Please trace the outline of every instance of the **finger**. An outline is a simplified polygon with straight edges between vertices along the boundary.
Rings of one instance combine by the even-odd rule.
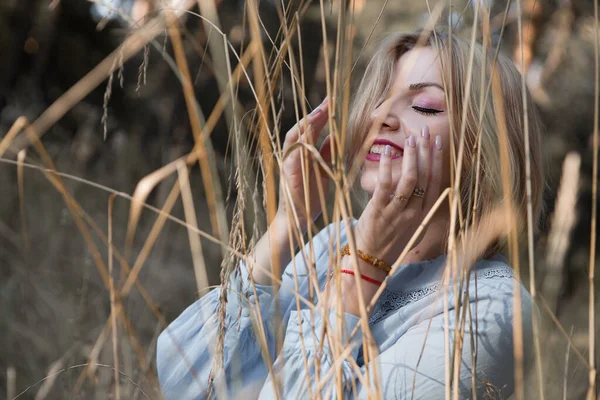
[[[331,164],[332,157],[331,150],[332,145],[331,141],[331,137],[332,136],[328,135],[323,142],[319,150],[319,153],[324,163],[330,168]],[[328,186],[330,176],[328,174],[321,163],[317,163],[317,169],[315,171],[316,177],[321,179],[321,189],[326,190]]]
[[[431,150],[432,161],[431,168],[431,175],[427,189],[426,196],[425,206],[427,210],[430,209],[437,200],[440,194],[442,188],[443,166],[443,145],[441,136],[436,136],[434,144]]]
[[[314,146],[320,133],[327,122],[328,112],[328,107],[327,98],[307,116],[308,124],[307,129],[299,136],[298,142],[304,143],[309,145]],[[301,157],[302,152],[296,152],[292,155],[297,158]],[[330,146],[329,139],[325,145],[326,146]],[[332,156],[328,155],[328,159],[330,160]]]
[[[328,119],[329,104],[327,96],[320,105],[314,110],[309,114],[308,118],[309,126],[310,128],[306,138],[306,142],[310,144],[315,144],[320,133],[323,129],[327,123]]]
[[[373,196],[373,200],[376,205],[383,208],[390,202],[390,195],[392,192],[391,149],[390,144],[385,146],[384,154],[381,155],[379,163],[378,180]]]
[[[402,168],[402,174],[395,191],[397,198],[403,199],[407,199],[409,204],[415,200],[411,198],[414,189],[417,183],[418,175],[417,154],[418,150],[416,146],[416,139],[414,135],[412,135],[405,141]],[[406,200],[402,201],[406,203]]]
[[[418,169],[417,188],[423,189],[427,194],[427,188],[430,180],[431,166],[431,157],[430,134],[428,126],[424,126],[421,131],[421,135],[418,139],[417,143],[418,151],[418,159],[417,163]],[[423,197],[416,196],[413,194],[415,202],[423,206]]]
[[[284,153],[288,150],[290,146],[300,140],[313,144],[327,121],[328,105],[327,97],[323,102],[308,115],[293,126],[287,133],[285,137],[283,147],[282,149]],[[310,135],[306,135],[307,131],[312,133]]]

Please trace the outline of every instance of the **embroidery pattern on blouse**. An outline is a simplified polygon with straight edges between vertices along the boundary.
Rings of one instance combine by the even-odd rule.
[[[388,314],[401,308],[411,303],[418,301],[431,294],[436,292],[440,287],[441,283],[436,284],[422,288],[405,292],[396,293],[385,289],[379,302],[379,305],[369,319],[369,325],[373,325],[384,319]],[[491,268],[477,271],[476,276],[478,280],[496,278],[507,278],[511,279],[515,276],[512,268],[503,266],[501,267]],[[474,280],[472,275],[471,280]]]

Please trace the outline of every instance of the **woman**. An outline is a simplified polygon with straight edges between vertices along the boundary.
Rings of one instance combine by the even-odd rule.
[[[435,399],[457,390],[461,398],[494,393],[503,398],[514,390],[513,325],[515,290],[519,285],[499,251],[503,248],[499,240],[488,246],[473,267],[461,265],[468,273],[461,285],[457,280],[444,281],[450,221],[448,202],[438,209],[400,266],[389,275],[389,267],[394,264],[443,190],[451,185],[450,161],[461,152],[459,212],[464,232],[505,202],[500,148],[508,165],[510,192],[517,218],[527,221],[526,160],[521,78],[511,61],[500,55],[497,60],[482,48],[438,32],[396,35],[382,45],[368,66],[352,106],[348,127],[347,166],[360,163],[360,186],[370,199],[352,230],[345,223],[329,225],[291,260],[287,216],[293,209],[301,225],[320,214],[316,177],[303,186],[299,150],[292,150],[283,165],[280,204],[276,218],[257,245],[248,265],[240,263],[241,278],[232,279],[228,295],[222,368],[212,361],[219,330],[217,311],[219,290],[213,290],[182,313],[160,336],[158,344],[158,371],[163,393],[167,399],[207,398],[209,386],[232,397],[251,398],[367,397],[368,392],[387,398]],[[528,101],[532,219],[537,227],[541,207],[543,183],[540,147],[540,129],[534,106]],[[293,142],[314,140],[327,122],[328,102],[324,102],[286,136],[284,151],[289,151]],[[522,335],[526,359],[531,345],[531,298],[520,285]],[[272,286],[271,262],[285,266],[281,286]],[[385,278],[387,286],[373,308],[365,310]],[[320,150],[324,159],[330,152],[328,139]],[[301,212],[306,208],[299,199],[309,199],[310,215]],[[471,50],[473,57],[471,79],[468,75]],[[286,208],[285,197],[297,200]],[[359,323],[363,311],[369,325]],[[456,332],[463,338],[457,347],[455,342]],[[496,79],[498,85],[491,91],[488,85]],[[264,335],[253,328],[262,323]],[[355,246],[345,246],[352,235]]]

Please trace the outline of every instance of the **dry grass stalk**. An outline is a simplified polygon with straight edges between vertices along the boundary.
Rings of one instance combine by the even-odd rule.
[[[126,313],[125,313],[121,304],[119,304],[119,314],[121,315],[128,338],[136,354],[140,368],[144,371],[144,366],[148,364],[145,353],[141,345],[137,335],[136,331]],[[154,371],[150,370],[146,370],[146,376],[150,382],[154,384],[157,387],[159,387],[158,379]]]
[[[105,142],[107,140],[108,132],[108,104],[110,100],[112,93],[112,88],[114,76],[114,73],[117,67],[118,58],[115,58],[110,72],[107,85],[104,93],[103,104],[103,114],[101,119],[101,123],[103,126],[103,138]]]
[[[180,193],[180,187],[179,182],[176,182],[170,192],[165,202],[161,212],[153,225],[149,234],[127,278],[120,291],[120,296],[127,296],[137,279],[142,267],[149,256],[156,241],[167,219],[165,215],[169,214],[178,198]]]
[[[578,349],[571,337],[566,331],[548,304],[544,297],[540,295],[539,298],[539,302],[546,310],[551,317],[553,322],[567,341],[569,345],[573,350],[582,364],[589,370],[592,368],[589,362],[582,354]]]
[[[599,137],[599,118],[600,96],[600,61],[599,52],[600,40],[599,35],[600,25],[598,21],[598,0],[594,0],[594,58],[595,62],[594,69],[594,119],[593,142],[593,160],[592,183],[592,207],[590,241],[589,274],[589,363],[591,367],[589,374],[589,385],[587,399],[591,400],[596,397],[596,365],[595,336],[596,332],[595,319],[595,303],[594,292],[595,288],[594,284],[596,253],[597,217],[597,197],[598,163]]]
[[[113,225],[113,213],[115,196],[111,195],[109,198],[108,213],[108,261],[109,283],[110,298],[111,318],[112,333],[113,355],[113,361],[115,368],[114,372],[115,388],[115,396],[116,400],[120,400],[120,384],[118,372],[119,365],[118,356],[118,336],[117,315],[115,311],[116,303],[115,296],[116,298],[115,291],[113,273]]]
[[[156,185],[168,177],[177,170],[177,162],[180,160],[176,160],[154,171],[150,174],[141,179],[137,185],[131,198],[131,203],[126,238],[126,255],[132,247],[136,229],[140,219],[142,210],[146,204],[146,200]],[[161,210],[160,215],[163,211]]]
[[[18,153],[17,161],[18,160],[17,168],[18,184],[19,201],[22,233],[24,245],[24,249],[28,252],[30,249],[30,243],[28,231],[27,216],[25,201],[25,192],[24,183],[23,166],[26,155],[26,150],[23,150]]]
[[[29,124],[27,119],[23,115],[15,121],[9,130],[0,142],[0,157],[2,157],[16,136]]]
[[[325,164],[315,147],[311,135],[308,135],[308,143],[297,143],[302,146],[301,153],[301,165],[303,180],[306,188],[309,184],[309,179],[314,179],[310,174],[309,163],[313,166],[318,184],[320,206],[324,211],[326,207],[323,189],[321,183],[321,171],[318,164]],[[296,100],[305,98],[304,73],[302,56],[299,60],[300,66],[300,72],[292,51],[287,51],[289,67],[291,74],[291,82],[297,123],[300,123],[301,114],[305,118],[307,114],[306,102]],[[310,246],[309,259],[304,262],[310,265],[309,272],[309,300],[314,302],[314,294],[319,301],[321,296],[315,270],[312,266],[315,265],[314,254],[312,243],[313,233],[313,222],[309,218],[308,225],[308,242]],[[294,253],[294,234],[298,239],[298,243],[304,248],[304,239],[298,224],[293,228],[288,229],[291,255]],[[289,195],[289,190],[286,183],[286,208],[289,220],[298,220],[295,211],[295,207],[291,206],[293,199]],[[293,34],[289,30],[284,18],[282,18],[282,31],[288,49],[292,48],[291,41]],[[303,334],[301,334],[301,348],[305,370],[309,372],[308,357],[304,342]],[[313,359],[316,375],[315,384],[320,385],[320,358]],[[311,210],[310,198],[305,191],[304,203],[306,207],[304,211],[305,215],[312,215]],[[333,345],[335,358],[339,353],[338,348],[336,340],[331,337],[330,331],[326,329],[327,338]],[[335,378],[337,391],[341,394],[341,370],[336,370]],[[302,54],[302,45],[300,24],[296,23],[297,29],[299,48],[299,53]],[[313,397],[310,379],[308,375],[306,377],[309,396]],[[293,262],[294,276],[297,277],[297,266],[294,258]],[[318,161],[310,161],[309,152],[316,157]],[[304,118],[304,127],[305,133],[310,128]],[[299,19],[297,11],[294,16],[297,23]],[[295,279],[295,288],[298,292],[297,278]],[[291,147],[283,159],[292,152]],[[300,303],[297,298],[295,306],[299,307]],[[312,293],[315,288],[317,293]],[[284,10],[285,15],[288,12]]]
[[[231,75],[227,76],[222,76],[222,71],[230,71],[230,63],[228,57],[228,52],[225,33],[221,33],[224,42],[221,46],[217,41],[211,40],[207,40],[214,66],[213,70],[219,89],[222,94],[228,93],[227,87],[231,81]],[[209,0],[197,0],[200,12],[204,18],[202,18],[205,31],[209,32],[213,29],[221,30],[215,1]],[[230,109],[228,107],[225,111],[225,115],[228,125],[235,129],[237,123],[234,108]]]
[[[7,399],[11,399],[15,398],[16,394],[16,371],[15,367],[11,366],[10,365],[7,369],[6,373],[7,389]]]
[[[92,347],[87,358],[88,358],[88,362],[85,366],[81,372],[77,381],[74,388],[74,393],[78,393],[85,382],[86,378],[88,378],[93,381],[94,379],[96,368],[98,364],[98,360],[100,353],[107,338],[110,332],[111,325],[110,324],[111,319],[109,318],[105,323],[103,328],[98,338]]]
[[[208,279],[206,271],[206,265],[203,254],[201,243],[197,234],[188,228],[188,236],[190,244],[190,248],[192,253],[192,258],[198,291],[200,294],[208,285]],[[188,168],[183,161],[178,166],[179,182],[179,186],[181,190],[182,199],[186,221],[188,224],[198,230],[197,223],[197,219],[189,179]]]
[[[475,53],[474,50],[476,43],[478,18],[473,18],[473,25],[471,28],[471,50],[468,61],[464,94],[463,112],[459,135],[460,140],[459,143],[455,176],[458,177],[462,176],[462,170],[465,147],[465,135],[467,124],[467,113],[469,109],[469,103],[471,100],[471,88],[473,72],[473,66]],[[455,339],[453,353],[454,361],[452,369],[454,373],[453,378],[453,398],[458,400],[459,392],[459,382],[463,341]],[[452,202],[451,215],[456,215],[459,209],[460,193],[460,179],[455,179],[454,184],[454,192],[452,198]],[[459,303],[461,297],[456,295],[460,293],[460,285],[454,285],[455,291],[455,297]],[[450,253],[452,252],[454,237],[454,232],[451,232],[449,246]],[[454,337],[460,338],[459,330],[461,324],[457,324],[455,328]],[[479,15],[480,11],[480,2],[477,2],[475,8],[475,16]],[[456,229],[456,220],[451,222],[452,229]],[[457,318],[460,311],[460,304],[457,304]],[[459,317],[456,321],[460,321]]]
[[[539,336],[539,324],[536,306],[537,295],[536,291],[534,249],[534,232],[535,228],[533,220],[532,192],[531,181],[531,159],[530,138],[526,76],[533,57],[533,43],[537,34],[536,29],[536,25],[532,20],[533,16],[528,19],[525,29],[525,39],[524,37],[521,7],[521,0],[517,0],[518,24],[518,30],[520,46],[519,61],[520,59],[522,101],[523,107],[523,112],[525,160],[526,182],[527,212],[527,235],[530,289],[530,294],[532,298],[532,329],[534,345],[534,351],[538,376],[540,396],[541,400],[544,400],[542,363],[541,356],[542,358]],[[532,13],[541,11],[541,5],[536,6],[535,2],[527,0],[526,7],[528,7]]]
[[[212,173],[206,148],[205,139],[203,134],[199,117],[197,110],[194,89],[181,38],[178,26],[178,21],[176,15],[171,12],[167,12],[166,15],[169,27],[169,32],[174,52],[178,67],[182,75],[182,84],[186,105],[195,142],[197,146],[194,147],[197,154],[206,195],[212,229],[216,237],[222,239],[226,237],[225,231],[226,227],[219,225],[218,212],[216,199]]]
[[[564,372],[563,377],[563,400],[567,400],[568,375],[569,359],[570,352],[571,346],[567,344],[567,347],[565,355]],[[573,335],[573,329],[574,327],[572,325],[570,333],[570,337],[574,336]]]
[[[555,205],[555,210],[551,218],[551,229],[548,236],[547,251],[545,260],[546,274],[543,283],[542,291],[549,304],[555,305],[560,290],[562,285],[563,266],[567,250],[569,246],[571,233],[577,219],[577,212],[576,208],[579,182],[579,173],[581,161],[581,157],[578,153],[572,152],[565,157],[563,164],[563,171],[560,185]]]
[[[509,174],[510,168],[508,158],[508,135],[502,95],[502,90],[497,69],[492,71],[492,89],[494,109],[499,132],[498,137],[502,174],[502,181],[504,197],[506,202],[507,215],[510,225],[510,229],[508,245],[511,262],[517,278],[514,283],[514,289],[513,308],[514,312],[513,323],[513,335],[515,382],[515,399],[522,400],[524,395],[523,378],[524,374],[523,367],[524,358],[523,351],[523,337],[520,282],[520,270],[518,246],[518,235],[515,218],[509,211],[513,208],[510,186],[511,187]]]
[[[478,220],[477,200],[480,194],[480,181],[482,142],[482,134],[481,130],[483,119],[483,112],[479,118],[479,130],[477,133],[477,150],[473,164],[475,165],[475,185],[471,194],[470,201],[471,214],[470,218],[473,222]],[[488,55],[488,51],[491,41],[490,16],[490,11],[488,7],[480,7],[480,16],[482,27],[482,40],[483,54],[484,60]],[[472,333],[478,331],[478,307],[475,308],[475,323],[473,327],[473,317],[469,306],[469,315],[470,327],[471,365],[476,369],[477,361],[477,351],[479,340],[477,335]],[[483,109],[488,100],[488,90],[482,90],[479,99],[479,110]],[[480,87],[486,88],[487,73],[486,68],[481,68]],[[472,374],[471,383],[472,387],[477,387],[477,378],[475,374]],[[473,391],[473,399],[477,400],[477,391]],[[477,281],[475,281],[475,297],[477,297]],[[468,226],[465,230],[466,235],[470,234],[470,229]],[[495,56],[497,56],[498,49],[497,47]]]
[[[43,400],[49,395],[52,388],[61,370],[64,370],[64,366],[66,361],[72,354],[76,346],[69,349],[63,356],[51,364],[48,370],[47,375],[47,379],[44,380],[37,393],[36,392],[35,400]]]

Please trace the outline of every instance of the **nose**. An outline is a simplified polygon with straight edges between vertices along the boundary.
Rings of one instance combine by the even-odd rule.
[[[384,102],[374,110],[371,114],[371,123],[376,123],[377,121],[381,121],[381,131],[395,132],[400,129],[401,123],[399,119],[392,110],[390,104],[385,104],[388,102]]]

